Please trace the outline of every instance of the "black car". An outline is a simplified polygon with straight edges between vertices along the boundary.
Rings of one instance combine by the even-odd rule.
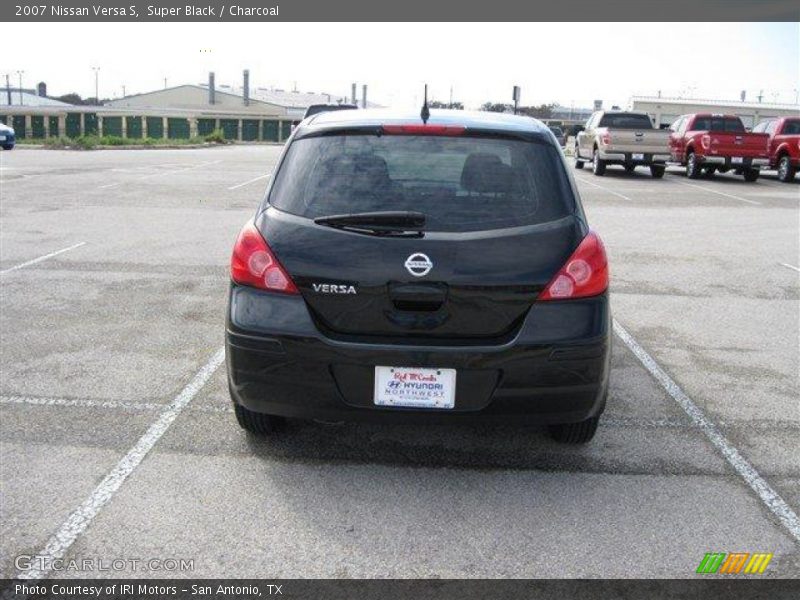
[[[260,208],[239,234],[233,251],[226,337],[228,380],[238,422],[244,429],[261,434],[272,431],[283,416],[334,421],[357,419],[422,422],[474,419],[548,424],[555,439],[567,442],[586,442],[593,437],[607,398],[611,338],[607,259],[600,237],[589,229],[574,182],[547,127],[532,119],[491,113],[432,111],[426,124],[417,115],[383,111],[363,110],[321,114],[300,124],[288,141]]]
[[[562,128],[558,126],[549,126],[550,131],[552,132],[559,144],[562,148],[566,146],[567,141],[566,136]]]

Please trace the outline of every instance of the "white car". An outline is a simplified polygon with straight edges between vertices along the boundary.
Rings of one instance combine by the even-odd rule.
[[[10,150],[14,148],[15,142],[15,132],[13,128],[0,122],[0,146],[6,150]]]

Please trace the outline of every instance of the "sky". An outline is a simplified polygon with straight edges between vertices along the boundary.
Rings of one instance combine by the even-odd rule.
[[[102,97],[145,92],[179,84],[207,82],[208,71],[215,71],[217,84],[241,85],[242,69],[250,69],[251,86],[327,93],[349,97],[351,82],[368,85],[368,100],[387,106],[412,107],[421,104],[423,84],[428,82],[431,98],[447,102],[452,87],[453,99],[473,109],[485,102],[511,102],[512,86],[522,86],[521,105],[556,103],[590,108],[596,98],[606,105],[626,106],[632,94],[736,100],[743,89],[753,102],[763,89],[763,102],[796,103],[800,89],[800,23],[622,23],[493,23],[489,24],[361,23],[19,23],[4,31],[0,75],[11,74],[12,86],[18,86],[18,70],[23,70],[23,87],[34,87],[39,80],[47,83],[51,97],[71,92],[94,97],[95,73],[91,67],[99,67],[99,90]]]

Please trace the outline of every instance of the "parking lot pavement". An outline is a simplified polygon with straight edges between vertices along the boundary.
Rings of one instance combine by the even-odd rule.
[[[610,403],[596,440],[585,447],[558,446],[537,428],[463,426],[399,427],[291,422],[283,434],[264,441],[248,437],[234,424],[223,371],[212,360],[222,344],[228,257],[237,229],[253,213],[280,151],[278,146],[238,146],[192,150],[63,152],[25,149],[0,154],[0,478],[1,482],[0,573],[12,576],[15,556],[55,549],[69,558],[183,558],[195,561],[190,576],[453,577],[689,577],[707,551],[768,551],[776,554],[765,575],[795,577],[800,571],[800,541],[620,338],[615,338]],[[765,176],[752,185],[730,176],[688,181],[677,171],[653,181],[644,170],[629,177],[610,168],[605,177],[576,173],[590,223],[605,239],[612,266],[614,316],[795,514],[800,508],[798,373],[798,279],[800,187]],[[70,542],[52,546],[54,533],[66,531]],[[128,570],[130,576],[176,575]]]

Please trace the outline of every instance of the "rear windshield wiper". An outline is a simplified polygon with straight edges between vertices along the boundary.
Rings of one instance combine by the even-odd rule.
[[[368,212],[333,215],[315,218],[314,223],[344,229],[351,231],[374,235],[397,236],[421,236],[426,220],[424,213],[409,211],[378,211],[376,212]]]

